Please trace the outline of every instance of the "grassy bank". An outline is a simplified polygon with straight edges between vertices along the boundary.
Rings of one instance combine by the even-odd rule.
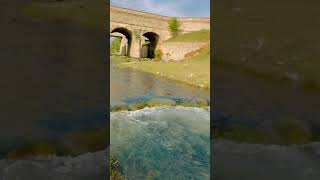
[[[151,60],[145,60],[139,61],[135,59],[121,58],[117,57],[112,57],[112,59],[116,59],[119,63],[119,67],[131,68],[149,73],[169,79],[174,80],[198,87],[203,88],[209,89],[210,87],[210,31],[206,30],[198,31],[179,35],[166,41],[169,42],[207,42],[207,45],[203,47],[196,51],[191,52],[186,54],[186,58],[181,61],[172,61],[168,62]]]
[[[193,107],[197,107],[201,108],[205,107],[210,106],[210,102],[204,99],[200,98],[195,98],[187,100],[177,100],[166,98],[152,98],[144,101],[140,101],[128,104],[124,104],[116,105],[111,107],[111,112],[126,111],[134,111],[142,109],[146,107],[150,107],[169,106],[174,106]]]
[[[165,42],[168,42],[200,42],[209,42],[210,40],[210,31],[208,30],[200,30],[202,31],[198,31],[182,34],[176,37],[170,39]]]
[[[189,84],[198,87],[210,89],[210,55],[209,50],[196,56],[188,58],[182,61],[178,62],[172,62],[154,61],[150,60],[138,62],[137,61],[127,62],[119,63],[119,67],[127,67],[146,72],[169,79],[175,80]]]

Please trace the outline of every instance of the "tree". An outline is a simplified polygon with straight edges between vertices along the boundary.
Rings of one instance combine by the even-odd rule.
[[[174,18],[170,18],[170,20],[168,22],[168,26],[169,30],[171,33],[172,37],[176,37],[177,36],[179,31],[180,25],[179,20],[178,22],[177,18],[173,17]]]
[[[120,50],[121,38],[114,38],[111,43],[110,50],[111,53],[119,53]]]

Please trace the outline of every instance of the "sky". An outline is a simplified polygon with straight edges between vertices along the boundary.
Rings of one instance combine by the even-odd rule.
[[[111,5],[123,7],[138,10],[154,13],[168,16],[201,17],[210,17],[210,0],[110,0]]]

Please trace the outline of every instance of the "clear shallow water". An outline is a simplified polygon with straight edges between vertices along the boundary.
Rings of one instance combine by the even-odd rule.
[[[146,108],[136,111],[112,112],[111,115],[110,133],[111,149],[113,155],[117,156],[127,178],[132,179],[144,179],[148,178],[159,179],[209,179],[210,139],[210,113],[209,109],[176,107],[158,107],[156,108]],[[111,106],[126,103],[132,103],[145,100],[156,97],[175,99],[182,99],[201,98],[207,100],[210,98],[210,91],[193,87],[182,83],[161,78],[151,74],[138,71],[128,68],[120,68],[116,67],[116,60],[111,60],[110,74],[111,102]]]
[[[146,108],[136,111],[131,111],[115,112],[111,113],[110,136],[111,134],[111,153],[118,158],[126,176],[130,179],[144,179],[148,178],[159,179],[209,179],[210,159],[210,108],[205,108],[165,107],[158,107],[154,108]]]
[[[151,98],[155,97],[178,98],[202,98],[208,100],[210,99],[210,92],[211,91],[190,86],[183,83],[178,82],[161,78],[151,74],[138,71],[128,68],[120,68],[116,67],[117,61],[111,59],[110,74],[110,97],[111,105],[115,105],[125,103],[129,103],[137,101],[142,101]]]

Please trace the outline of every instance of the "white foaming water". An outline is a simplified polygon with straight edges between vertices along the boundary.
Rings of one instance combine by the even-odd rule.
[[[132,179],[143,179],[147,178],[162,179],[174,179],[178,177],[181,179],[209,179],[210,165],[209,157],[210,153],[210,108],[171,107],[167,106],[162,107],[148,108],[135,111],[131,111],[115,112],[111,113],[111,124],[110,128],[111,132],[111,150],[113,155],[117,156],[127,178]]]

